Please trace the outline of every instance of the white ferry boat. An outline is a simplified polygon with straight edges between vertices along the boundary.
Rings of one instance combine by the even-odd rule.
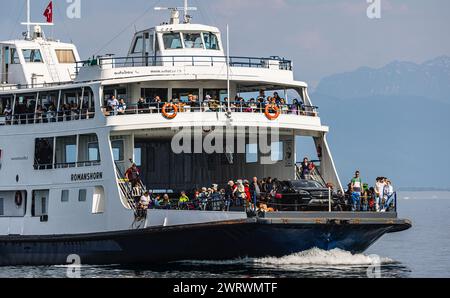
[[[176,200],[181,192],[216,184],[223,186],[230,180],[258,177],[275,177],[280,181],[299,180],[297,137],[309,138],[318,151],[318,161],[310,179],[324,187],[334,185],[334,192],[344,192],[327,141],[328,127],[322,124],[318,111],[309,97],[307,83],[294,79],[292,61],[274,56],[267,58],[237,57],[229,56],[218,28],[192,23],[186,6],[172,9],[170,22],[137,32],[133,35],[127,57],[101,56],[82,61],[75,45],[46,38],[41,25],[29,22],[26,39],[0,42],[0,265],[32,265],[66,264],[69,255],[79,255],[83,264],[136,264],[198,259],[225,259],[241,257],[281,256],[316,247],[327,250],[337,248],[360,253],[385,234],[410,229],[411,222],[397,218],[396,207],[387,213],[335,211],[331,203],[335,200],[322,192],[319,197],[330,201],[330,210],[304,211],[297,206],[284,211],[271,204],[269,195],[265,206],[270,212],[254,212],[255,206],[240,207],[180,208],[178,204],[143,210],[137,201],[146,190],[152,195],[166,194]],[[235,102],[234,98],[255,94],[270,95],[276,90],[285,98],[274,103],[261,101]],[[132,185],[123,175],[133,161],[140,169],[140,183]],[[267,136],[267,146],[273,152],[260,152],[258,136]],[[202,146],[209,141],[216,150],[208,152]],[[174,143],[185,149],[175,153]],[[281,199],[282,195],[272,193],[272,199]],[[114,99],[124,99],[125,103],[117,104]]]

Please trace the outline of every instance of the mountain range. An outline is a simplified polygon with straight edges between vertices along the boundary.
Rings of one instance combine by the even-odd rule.
[[[356,169],[360,170],[368,183],[373,184],[376,177],[380,176],[391,177],[396,187],[423,187],[446,188],[450,187],[450,131],[450,57],[444,56],[419,64],[408,62],[393,62],[379,69],[363,67],[351,72],[337,74],[324,78],[311,96],[314,104],[318,105],[323,123],[330,126],[329,142],[344,186],[351,178]]]

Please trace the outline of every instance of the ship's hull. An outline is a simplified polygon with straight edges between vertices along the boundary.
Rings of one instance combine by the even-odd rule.
[[[185,260],[221,260],[245,257],[263,257],[268,256],[279,257],[314,248],[329,250],[337,248],[356,253],[364,251],[386,233],[408,229],[411,225],[407,222],[392,224],[383,223],[377,224],[337,224],[333,223],[279,224],[270,224],[259,222],[248,222],[240,221],[178,227],[156,228],[111,233],[70,236],[16,237],[6,237],[0,238],[0,266],[19,265],[61,265],[72,261],[67,259],[71,255],[78,255],[82,264],[98,265],[113,264],[151,264]]]

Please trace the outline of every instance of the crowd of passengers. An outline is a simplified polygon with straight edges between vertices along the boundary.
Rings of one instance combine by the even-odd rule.
[[[260,90],[258,98],[252,98],[247,101],[242,97],[236,96],[231,103],[231,111],[248,112],[263,111],[267,105],[275,105],[281,108],[284,112],[293,114],[304,115],[315,115],[315,107],[307,107],[302,100],[294,99],[292,104],[287,104],[285,99],[280,97],[278,92],[274,92],[272,96],[266,96],[264,90]],[[228,98],[225,98],[222,103],[217,96],[213,97],[207,94],[204,101],[200,102],[197,95],[189,94],[185,103],[178,98],[166,101],[156,95],[150,99],[139,98],[136,106],[137,110],[132,108],[132,113],[138,112],[141,113],[150,113],[151,109],[155,109],[159,110],[167,103],[172,103],[179,106],[182,113],[185,107],[200,108],[213,112],[222,110],[224,111],[228,110]],[[111,116],[123,115],[127,114],[128,109],[126,101],[122,98],[118,99],[113,95],[107,100],[106,107],[106,113]]]
[[[231,207],[245,208],[248,212],[255,211],[255,205],[258,212],[272,212],[277,211],[273,208],[268,207],[271,196],[274,196],[276,181],[270,178],[259,180],[255,176],[252,181],[245,180],[229,181],[225,188],[219,189],[218,185],[214,184],[209,188],[204,187],[200,189],[193,190],[191,198],[186,191],[181,192],[179,198],[174,200],[170,198],[168,194],[160,195],[161,194],[153,195],[146,191],[136,204],[140,210],[155,209],[199,210],[204,211],[229,211]]]
[[[361,177],[360,172],[356,171],[354,177],[348,185],[345,195],[349,204],[352,206],[352,211],[361,211],[384,212],[389,211],[394,207],[395,201],[395,191],[393,186],[391,180],[385,177],[377,177],[374,187],[370,187],[368,183],[363,183]]]
[[[204,187],[200,189],[195,189],[191,192],[192,196],[191,198],[186,191],[182,191],[177,201],[172,198],[168,194],[160,195],[161,194],[153,195],[146,191],[135,203],[140,210],[155,209],[169,209],[215,211],[229,211],[231,207],[245,207],[247,211],[262,212],[275,212],[277,204],[272,205],[271,202],[275,199],[280,188],[280,184],[278,179],[266,178],[261,180],[255,177],[251,181],[242,179],[235,181],[229,181],[226,187],[219,189],[218,184],[213,184],[210,188]],[[390,180],[384,177],[378,177],[374,187],[369,187],[368,183],[363,183],[359,171],[356,171],[355,175],[349,184],[347,190],[344,194],[338,191],[337,195],[339,202],[343,202],[342,210],[346,211],[363,212],[382,212],[391,211],[395,204],[395,191]],[[136,164],[132,164],[132,166],[126,171],[125,176],[131,184],[133,188],[143,186],[140,177],[140,172]],[[305,158],[301,166],[302,179],[307,179],[315,169],[312,162]],[[333,187],[330,183],[325,186],[333,191]]]
[[[61,104],[59,110],[56,104],[52,102],[44,105],[37,105],[33,100],[28,104],[24,103],[15,105],[14,113],[11,106],[7,104],[3,112],[5,119],[5,125],[18,124],[47,123],[65,121],[78,120],[87,118],[89,110],[86,104],[79,105],[73,101],[66,104]]]

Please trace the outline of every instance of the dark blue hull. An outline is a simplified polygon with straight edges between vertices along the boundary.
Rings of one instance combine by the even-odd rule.
[[[179,227],[157,228],[111,233],[70,236],[34,237],[6,237],[0,238],[0,266],[17,265],[56,265],[67,264],[67,256],[75,254],[80,256],[82,264],[100,265],[111,264],[151,264],[185,260],[222,260],[243,257],[281,257],[313,248],[328,250],[337,248],[355,253],[363,252],[384,234],[407,229],[411,226],[406,221],[403,225],[377,224],[347,224],[343,225],[329,224],[268,224],[244,222],[230,222],[226,223]]]

